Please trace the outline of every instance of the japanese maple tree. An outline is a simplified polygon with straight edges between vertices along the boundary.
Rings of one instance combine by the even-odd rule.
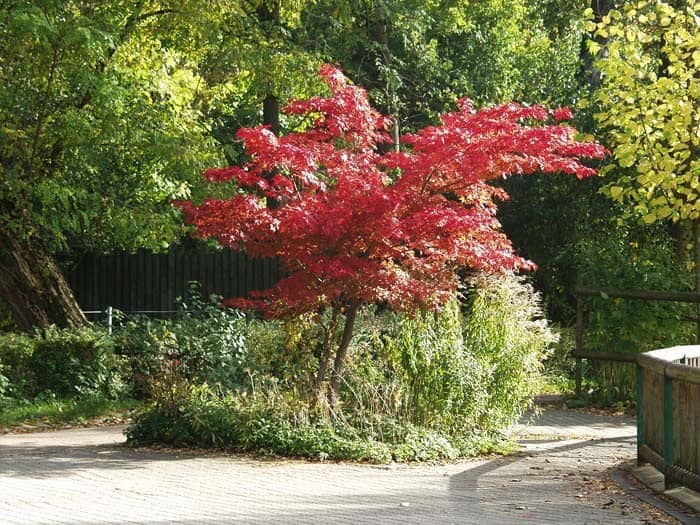
[[[236,135],[244,142],[250,160],[242,166],[209,169],[204,176],[214,181],[235,183],[240,191],[230,199],[207,199],[198,206],[190,202],[178,203],[200,237],[215,238],[223,245],[247,251],[253,257],[277,257],[287,276],[270,289],[252,294],[248,299],[228,300],[231,306],[259,309],[271,318],[284,318],[328,308],[332,311],[316,382],[323,386],[332,355],[336,330],[342,321],[342,334],[336,347],[329,393],[334,399],[338,392],[342,369],[359,307],[378,302],[400,311],[439,307],[452,297],[459,284],[458,270],[465,268],[494,272],[534,268],[534,264],[517,256],[496,218],[496,202],[508,196],[488,181],[514,174],[565,172],[583,179],[597,172],[581,163],[582,158],[602,158],[607,152],[599,144],[576,142],[574,128],[558,122],[572,117],[568,108],[549,111],[545,107],[510,104],[476,111],[468,100],[461,100],[458,111],[441,116],[441,123],[402,137],[403,151],[388,151],[380,145],[389,141],[390,120],[373,109],[364,90],[349,83],[339,70],[327,65],[320,72],[330,88],[332,95],[290,102],[285,112],[310,117],[315,121],[309,129],[277,137],[267,127],[243,128]]]

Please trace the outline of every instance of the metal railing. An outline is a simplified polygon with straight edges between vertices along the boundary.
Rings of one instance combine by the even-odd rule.
[[[151,315],[156,314],[162,316],[171,316],[177,312],[177,310],[140,310],[128,311],[128,312],[115,309],[111,306],[107,306],[104,310],[83,310],[83,314],[87,315],[104,316],[108,332],[111,335],[113,331],[115,318],[118,312],[120,317],[132,315]]]

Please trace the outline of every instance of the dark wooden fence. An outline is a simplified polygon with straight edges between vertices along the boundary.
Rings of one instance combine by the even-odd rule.
[[[176,298],[184,296],[190,281],[199,281],[204,296],[214,293],[226,297],[244,297],[252,290],[266,289],[278,281],[281,275],[276,261],[267,259],[250,259],[243,254],[229,250],[202,250],[175,249],[166,254],[156,254],[143,250],[134,254],[120,253],[109,255],[86,255],[65,273],[83,310],[90,311],[104,310],[108,305],[126,312],[166,312],[174,310]]]

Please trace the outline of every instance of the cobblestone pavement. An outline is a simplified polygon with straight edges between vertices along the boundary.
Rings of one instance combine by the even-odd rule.
[[[540,417],[513,429],[523,443],[523,451],[515,456],[427,466],[380,466],[292,461],[268,461],[220,455],[202,456],[133,450],[123,447],[122,427],[114,427],[0,436],[0,525],[73,524],[77,525],[136,524],[229,524],[247,523],[306,524],[471,524],[488,525],[527,524],[606,524],[675,523],[665,515],[625,494],[605,480],[605,469],[634,456],[635,427],[632,420],[551,410]]]

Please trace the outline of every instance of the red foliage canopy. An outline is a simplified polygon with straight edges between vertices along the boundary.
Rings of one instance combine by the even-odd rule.
[[[597,173],[579,161],[583,158],[602,158],[607,152],[600,144],[575,142],[573,127],[556,122],[572,117],[567,107],[548,112],[545,107],[510,104],[476,111],[468,100],[461,100],[458,111],[441,116],[441,124],[402,137],[405,151],[382,153],[377,144],[391,141],[386,131],[391,121],[372,108],[364,89],[350,84],[339,70],[327,65],[320,72],[332,91],[331,97],[292,101],[284,111],[316,118],[312,128],[277,138],[267,127],[242,128],[236,136],[244,141],[250,161],[242,166],[210,169],[204,174],[208,179],[223,182],[233,180],[241,191],[231,199],[208,199],[198,206],[186,201],[178,203],[199,236],[215,238],[223,245],[241,249],[254,257],[277,257],[288,276],[272,288],[255,294],[251,299],[228,301],[235,306],[256,308],[275,318],[316,310],[325,303],[339,306],[384,303],[397,310],[439,306],[453,294],[459,283],[458,270],[465,267],[489,272],[532,268],[534,264],[515,255],[496,218],[496,200],[508,198],[504,191],[487,182],[513,174],[565,172],[583,178]]]

